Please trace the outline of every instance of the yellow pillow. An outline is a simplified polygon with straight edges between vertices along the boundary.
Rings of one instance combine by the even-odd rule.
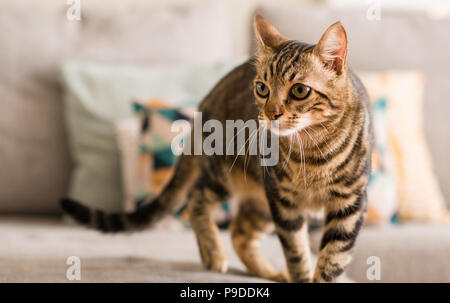
[[[422,73],[413,71],[388,71],[376,73],[358,73],[367,89],[371,99],[385,98],[388,103],[388,135],[394,159],[394,174],[396,178],[398,207],[398,217],[400,221],[449,222],[450,216],[433,170],[430,154],[426,143],[423,122],[422,108],[424,85],[424,77]]]

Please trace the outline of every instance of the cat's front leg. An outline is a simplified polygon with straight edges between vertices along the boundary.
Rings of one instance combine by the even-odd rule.
[[[311,265],[311,257],[307,227],[307,223],[301,216],[296,219],[283,219],[275,220],[276,228],[277,233],[282,246],[290,279],[289,282],[298,282],[303,283],[310,282],[312,274]],[[283,223],[292,224],[289,228]]]
[[[309,282],[312,276],[311,261],[311,254],[309,242],[307,221],[301,211],[296,204],[289,200],[283,192],[280,192],[279,188],[275,184],[276,180],[267,180],[266,189],[271,212],[275,225],[276,230],[283,250],[291,282]]]
[[[331,203],[327,208],[325,226],[320,246],[320,250],[317,264],[313,279],[313,282],[337,282],[344,272],[344,268],[351,262],[351,252],[365,217],[365,211],[366,195],[364,190],[364,193],[347,197],[343,195],[333,198],[337,199],[336,203]]]

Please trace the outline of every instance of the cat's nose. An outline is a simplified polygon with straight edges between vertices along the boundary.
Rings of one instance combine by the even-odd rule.
[[[284,114],[280,111],[265,111],[266,116],[271,120],[276,120]]]

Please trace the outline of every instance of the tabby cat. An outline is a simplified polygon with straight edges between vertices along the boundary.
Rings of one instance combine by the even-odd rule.
[[[174,176],[158,198],[130,214],[109,214],[88,208],[74,201],[66,199],[62,201],[62,208],[80,222],[106,232],[114,232],[144,228],[188,203],[191,224],[196,235],[202,261],[205,267],[215,272],[225,272],[227,268],[227,257],[212,215],[214,209],[223,202],[235,198],[239,203],[238,211],[233,218],[230,226],[233,246],[250,273],[260,277],[277,281],[308,282],[333,282],[338,280],[350,260],[351,251],[364,220],[367,201],[366,189],[370,173],[370,156],[373,139],[367,93],[359,79],[347,66],[347,39],[344,27],[339,21],[329,27],[316,46],[285,38],[262,15],[255,15],[255,28],[260,48],[254,57],[233,70],[217,84],[199,106],[205,120],[216,119],[225,124],[226,120],[240,120],[279,121],[279,127],[270,129],[269,133],[279,136],[279,160],[277,165],[262,167],[257,157],[215,155],[181,156]],[[287,270],[278,274],[258,250],[261,237],[275,230],[278,236],[286,259]],[[317,265],[314,273],[311,265],[307,223],[311,212],[324,211],[324,229]]]

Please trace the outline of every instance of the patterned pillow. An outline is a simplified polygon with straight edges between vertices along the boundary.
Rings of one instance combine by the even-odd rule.
[[[395,219],[398,205],[397,204],[395,181],[394,177],[392,173],[393,167],[393,160],[387,136],[387,124],[388,104],[385,98],[372,100],[372,113],[375,142],[372,152],[372,170],[368,188],[368,204],[366,224],[375,224],[386,223]]]
[[[133,143],[139,148],[132,148],[128,151],[138,155],[136,160],[133,155],[129,156],[127,162],[124,166],[132,167],[135,177],[133,181],[124,182],[124,186],[128,187],[126,191],[128,199],[126,200],[127,210],[131,211],[135,209],[150,198],[158,196],[173,175],[175,166],[178,158],[173,154],[171,147],[171,141],[179,134],[171,131],[171,125],[173,121],[180,120],[191,120],[197,107],[186,107],[182,108],[173,106],[168,102],[156,99],[149,100],[151,101],[141,103],[139,102],[134,103],[134,110],[139,118],[131,123],[139,122],[139,130],[137,133],[135,127],[132,128],[135,135],[130,137],[135,137],[138,132],[138,140]],[[216,222],[221,226],[226,226],[229,221],[228,203],[225,203],[215,214]],[[183,223],[188,224],[188,216],[186,208],[184,207],[175,214]],[[130,178],[125,175],[127,168],[123,167],[125,180]],[[123,134],[125,138],[127,129],[122,126]],[[125,121],[121,122],[131,125],[130,121]]]

